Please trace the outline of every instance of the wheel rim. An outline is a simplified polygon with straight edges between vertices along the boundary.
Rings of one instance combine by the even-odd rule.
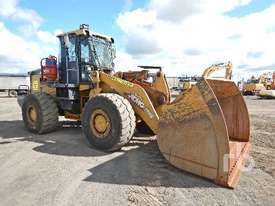
[[[32,106],[30,106],[28,110],[28,119],[33,123],[37,121],[37,116],[38,116],[36,111],[34,107]]]
[[[97,138],[106,138],[108,135],[111,129],[111,125],[109,115],[108,117],[107,113],[100,109],[97,109],[92,113],[90,121],[90,126],[93,132]]]

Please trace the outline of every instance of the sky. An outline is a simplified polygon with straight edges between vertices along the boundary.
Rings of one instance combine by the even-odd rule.
[[[231,61],[234,66],[234,79],[247,78],[252,75],[258,75],[264,72],[275,70],[275,0],[151,0],[103,0],[99,1],[83,0],[46,0],[42,1],[32,0],[0,0],[0,73],[23,73],[38,68],[40,59],[50,54],[58,56],[58,43],[56,35],[64,31],[68,31],[78,28],[81,23],[89,24],[92,31],[115,37],[117,52],[115,63],[117,71],[124,71],[133,70],[139,65],[149,65],[162,66],[167,76],[196,75],[201,75],[204,69],[212,64]]]

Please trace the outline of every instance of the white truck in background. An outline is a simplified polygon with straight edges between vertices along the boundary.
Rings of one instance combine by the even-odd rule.
[[[30,84],[30,80],[28,75],[26,74],[0,74],[0,92],[7,92],[8,94],[8,96],[15,96],[17,95],[19,90],[28,90]]]

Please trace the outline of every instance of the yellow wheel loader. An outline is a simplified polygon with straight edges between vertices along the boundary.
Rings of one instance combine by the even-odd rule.
[[[272,73],[266,73],[260,76],[260,78],[263,83],[265,87],[265,89],[260,90],[258,94],[258,98],[259,97],[263,99],[275,99],[275,71]]]
[[[57,128],[59,115],[71,119],[81,120],[82,128],[84,134],[91,146],[104,151],[114,151],[119,149],[130,141],[137,127],[157,136],[157,141],[161,152],[168,161],[176,167],[210,179],[223,186],[233,188],[238,182],[242,168],[250,147],[249,138],[249,119],[246,105],[242,96],[234,82],[228,79],[213,79],[209,77],[212,72],[225,67],[216,65],[207,70],[203,78],[173,101],[170,98],[170,93],[165,76],[160,67],[150,67],[142,66],[140,71],[120,72],[114,72],[113,60],[115,56],[112,38],[91,32],[87,25],[81,25],[80,29],[70,32],[58,35],[60,42],[60,56],[57,67],[56,58],[52,57],[47,58],[45,64],[41,63],[41,70],[31,72],[31,92],[22,100],[22,114],[25,126],[30,131],[40,134],[53,131]],[[226,67],[227,75],[231,73],[231,65]]]
[[[270,90],[272,89],[272,81],[270,77],[268,77],[273,75],[270,73],[265,73],[261,75],[260,76],[259,78],[255,78],[253,75],[246,83],[244,83],[242,87],[242,91],[243,95],[259,95],[259,94],[261,91]]]

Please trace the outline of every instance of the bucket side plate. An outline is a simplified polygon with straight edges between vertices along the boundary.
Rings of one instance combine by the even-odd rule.
[[[159,128],[157,139],[160,150],[167,160],[173,165],[179,168],[190,172],[213,180],[218,184],[229,187],[233,187],[237,184],[240,173],[240,167],[236,167],[237,164],[242,166],[244,162],[243,156],[247,154],[249,149],[249,122],[248,115],[245,103],[234,83],[230,81],[223,81],[219,82],[203,79],[190,89],[177,97],[175,101],[162,107],[162,111],[160,115]],[[235,154],[234,158],[230,157]]]

